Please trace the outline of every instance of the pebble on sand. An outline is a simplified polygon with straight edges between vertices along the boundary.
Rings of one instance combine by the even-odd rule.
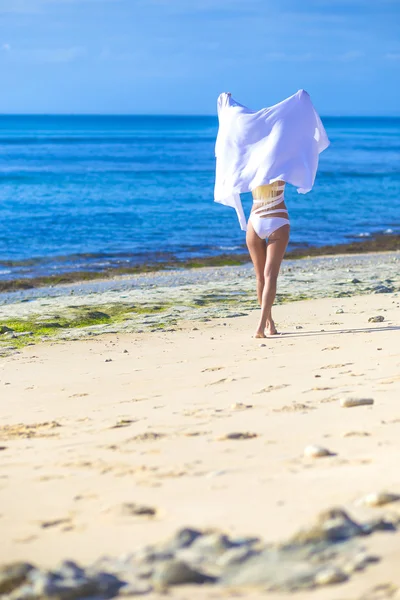
[[[371,398],[358,398],[350,397],[348,398],[341,398],[340,403],[341,407],[354,407],[368,405],[373,405],[375,401]]]
[[[0,595],[5,594],[15,589],[19,585],[24,582],[29,572],[34,568],[31,564],[22,562],[17,562],[13,563],[7,564],[0,566]]]
[[[199,571],[193,569],[188,565],[182,561],[176,560],[172,560],[156,566],[153,576],[153,584],[155,584],[156,588],[163,588],[175,585],[190,584],[201,584],[214,582],[214,578],[207,575]]]
[[[239,402],[231,404],[231,409],[234,410],[238,410],[249,409],[253,407],[254,406],[249,404],[249,405]]]
[[[375,316],[368,318],[368,322],[375,323],[383,322],[384,320],[384,316],[380,315],[376,316]]]
[[[389,503],[399,501],[400,499],[400,495],[388,492],[383,491],[381,492],[373,492],[360,499],[356,504],[363,505],[373,507],[377,507],[385,505]]]
[[[333,453],[326,448],[316,445],[310,445],[305,448],[304,452],[304,456],[308,458],[317,458],[321,457],[334,456],[334,453]]]
[[[315,578],[315,583],[318,585],[325,585],[341,583],[347,580],[348,576],[341,570],[337,568],[333,567],[328,567],[317,574]]]
[[[0,334],[14,333],[14,330],[6,326],[2,326],[4,325],[0,326]]]
[[[129,516],[133,515],[140,516],[146,516],[151,517],[155,516],[157,512],[156,508],[150,506],[137,504],[128,502],[123,504],[121,508],[123,514]]]

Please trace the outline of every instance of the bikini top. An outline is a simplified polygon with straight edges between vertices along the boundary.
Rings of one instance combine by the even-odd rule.
[[[258,186],[252,190],[253,200],[253,206],[252,213],[262,217],[268,216],[279,213],[287,213],[286,209],[280,209],[270,210],[275,206],[277,206],[284,201],[284,194],[285,182],[277,181],[271,184]]]
[[[270,198],[276,200],[283,197],[285,185],[285,182],[280,181],[276,181],[272,183],[265,185],[261,185],[253,189],[252,192],[254,202],[260,202],[266,200],[268,204]],[[277,204],[280,202],[275,202]],[[281,202],[283,200],[279,200]]]

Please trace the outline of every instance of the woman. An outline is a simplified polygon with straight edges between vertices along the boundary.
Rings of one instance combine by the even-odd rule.
[[[318,165],[318,156],[329,144],[325,130],[307,92],[299,90],[296,94],[271,107],[253,111],[235,101],[229,92],[221,94],[218,99],[219,129],[215,147],[216,163],[215,201],[235,208],[242,230],[246,231],[246,241],[254,267],[257,281],[257,297],[262,310],[255,337],[259,338],[277,334],[271,311],[276,293],[277,280],[281,264],[289,239],[290,224],[284,198],[284,189],[286,182],[296,186],[299,193],[306,193],[312,189]],[[247,224],[239,194],[249,191],[253,194],[253,206]]]

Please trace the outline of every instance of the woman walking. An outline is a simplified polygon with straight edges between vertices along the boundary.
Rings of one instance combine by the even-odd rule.
[[[246,242],[255,271],[257,283],[257,295],[261,310],[255,336],[259,338],[277,334],[271,311],[276,294],[277,280],[281,264],[289,240],[290,224],[288,211],[284,199],[285,183],[293,184],[301,194],[312,190],[318,165],[319,154],[330,145],[325,130],[307,92],[299,90],[296,94],[271,107],[253,111],[235,101],[229,92],[221,94],[218,99],[219,129],[215,147],[216,161],[215,201],[235,208],[242,230],[246,231]],[[247,223],[239,194],[252,191],[253,205]]]

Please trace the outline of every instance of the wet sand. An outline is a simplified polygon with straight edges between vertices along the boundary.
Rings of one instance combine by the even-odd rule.
[[[105,269],[101,271],[86,271],[78,270],[46,275],[29,276],[0,281],[0,293],[31,289],[42,287],[86,281],[95,281],[107,279],[113,279],[119,276],[136,275],[140,273],[152,273],[156,271],[237,265],[246,264],[249,260],[248,252],[243,244],[243,253],[231,254],[224,254],[208,257],[199,257],[180,261],[172,257],[162,259],[157,262],[143,263],[132,266],[124,266]],[[286,259],[299,259],[309,257],[329,256],[383,252],[400,251],[400,234],[381,234],[373,237],[347,243],[319,247],[313,246],[304,247],[302,246],[291,249],[286,253]],[[5,266],[13,266],[17,263],[5,263]]]

